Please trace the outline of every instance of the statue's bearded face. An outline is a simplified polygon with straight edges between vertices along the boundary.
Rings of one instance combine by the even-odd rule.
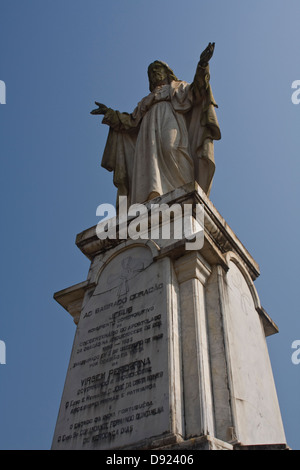
[[[151,85],[151,88],[154,88],[158,85],[168,83],[168,76],[166,68],[162,65],[157,63],[153,63],[149,69],[149,81]]]

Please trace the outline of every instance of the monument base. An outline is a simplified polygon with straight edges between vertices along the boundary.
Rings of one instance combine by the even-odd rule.
[[[204,245],[198,249],[187,249],[187,240],[155,239],[119,240],[99,240],[95,226],[77,235],[76,244],[91,261],[88,280],[54,294],[55,299],[73,316],[77,328],[53,441],[52,449],[116,450],[120,449],[161,450],[246,450],[264,448],[277,450],[287,448],[265,337],[279,331],[261,305],[254,283],[259,273],[258,265],[198,185],[189,184],[146,204],[149,212],[152,204],[202,206],[204,213]]]
[[[155,450],[168,451],[197,451],[204,450],[202,451],[214,450],[218,451],[225,450],[229,451],[238,450],[280,450],[289,450],[288,446],[284,444],[244,446],[240,444],[231,444],[210,436],[200,436],[202,437],[192,438],[186,441],[183,441],[172,444],[166,445],[158,448]]]
[[[211,450],[234,450],[234,446],[230,444],[210,436],[203,436],[187,440],[183,440],[182,436],[170,435],[168,436],[162,436],[153,440],[148,440],[138,443],[133,446],[129,446],[118,450],[122,450],[153,451],[178,451]]]

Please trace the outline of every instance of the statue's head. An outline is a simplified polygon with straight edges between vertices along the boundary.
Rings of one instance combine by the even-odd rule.
[[[156,86],[162,83],[170,83],[174,80],[178,80],[173,71],[165,62],[159,61],[157,60],[150,64],[148,68],[149,88],[151,92],[155,89]]]

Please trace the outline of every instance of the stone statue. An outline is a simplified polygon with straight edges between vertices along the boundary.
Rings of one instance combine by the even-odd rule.
[[[209,194],[215,169],[213,140],[219,140],[221,135],[215,111],[216,105],[209,82],[209,61],[213,55],[215,44],[211,42],[201,54],[193,82],[189,84],[178,79],[167,64],[157,60],[148,66],[150,93],[140,101],[134,111],[130,114],[113,110],[100,103],[94,102],[99,107],[90,114],[105,115],[102,122],[110,127],[109,133],[102,160],[102,167],[114,172],[114,183],[118,190],[118,196],[128,196],[128,204],[143,203],[183,185],[196,180],[205,192]]]

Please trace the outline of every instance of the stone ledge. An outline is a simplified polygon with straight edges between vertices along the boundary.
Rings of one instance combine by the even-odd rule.
[[[178,434],[169,433],[164,435],[153,437],[139,442],[133,445],[122,447],[118,447],[111,450],[123,450],[152,451],[186,451],[205,450],[234,450],[234,448],[231,444],[218,439],[209,435],[205,435],[185,440]]]
[[[208,435],[206,435],[199,437],[190,439],[176,444],[163,446],[164,447],[157,448],[157,450],[167,450],[165,451],[178,450],[176,451],[185,450],[189,451],[198,450],[225,450],[227,451],[234,450],[233,446],[230,444]]]
[[[292,450],[285,444],[275,444],[255,445],[244,445],[238,444],[234,446],[234,450],[251,451],[259,451],[266,450],[264,451],[279,450]]]
[[[274,322],[263,308],[264,307],[257,307],[256,309],[260,316],[261,317],[266,337],[276,334],[280,331],[278,327]]]
[[[62,307],[70,313],[73,318],[75,324],[77,325],[78,323],[82,307],[84,296],[87,290],[91,288],[96,287],[87,281],[82,282],[77,284],[70,287],[64,289],[55,293],[53,297]]]
[[[146,203],[145,204],[149,212],[152,204],[192,204],[199,203],[204,206],[205,217],[204,224],[205,240],[203,249],[201,251],[208,261],[207,262],[224,264],[223,254],[229,251],[233,251],[240,256],[252,279],[255,280],[260,274],[259,266],[214,206],[213,204],[196,182],[185,185]],[[97,237],[96,230],[96,225],[78,234],[76,238],[76,245],[82,252],[86,256],[91,260],[97,254],[110,249],[125,241],[122,239],[111,240],[109,239],[101,240]],[[184,244],[179,242],[177,246],[179,253]],[[166,254],[170,247],[162,247],[162,251]],[[133,217],[128,217],[128,224],[135,218]]]

